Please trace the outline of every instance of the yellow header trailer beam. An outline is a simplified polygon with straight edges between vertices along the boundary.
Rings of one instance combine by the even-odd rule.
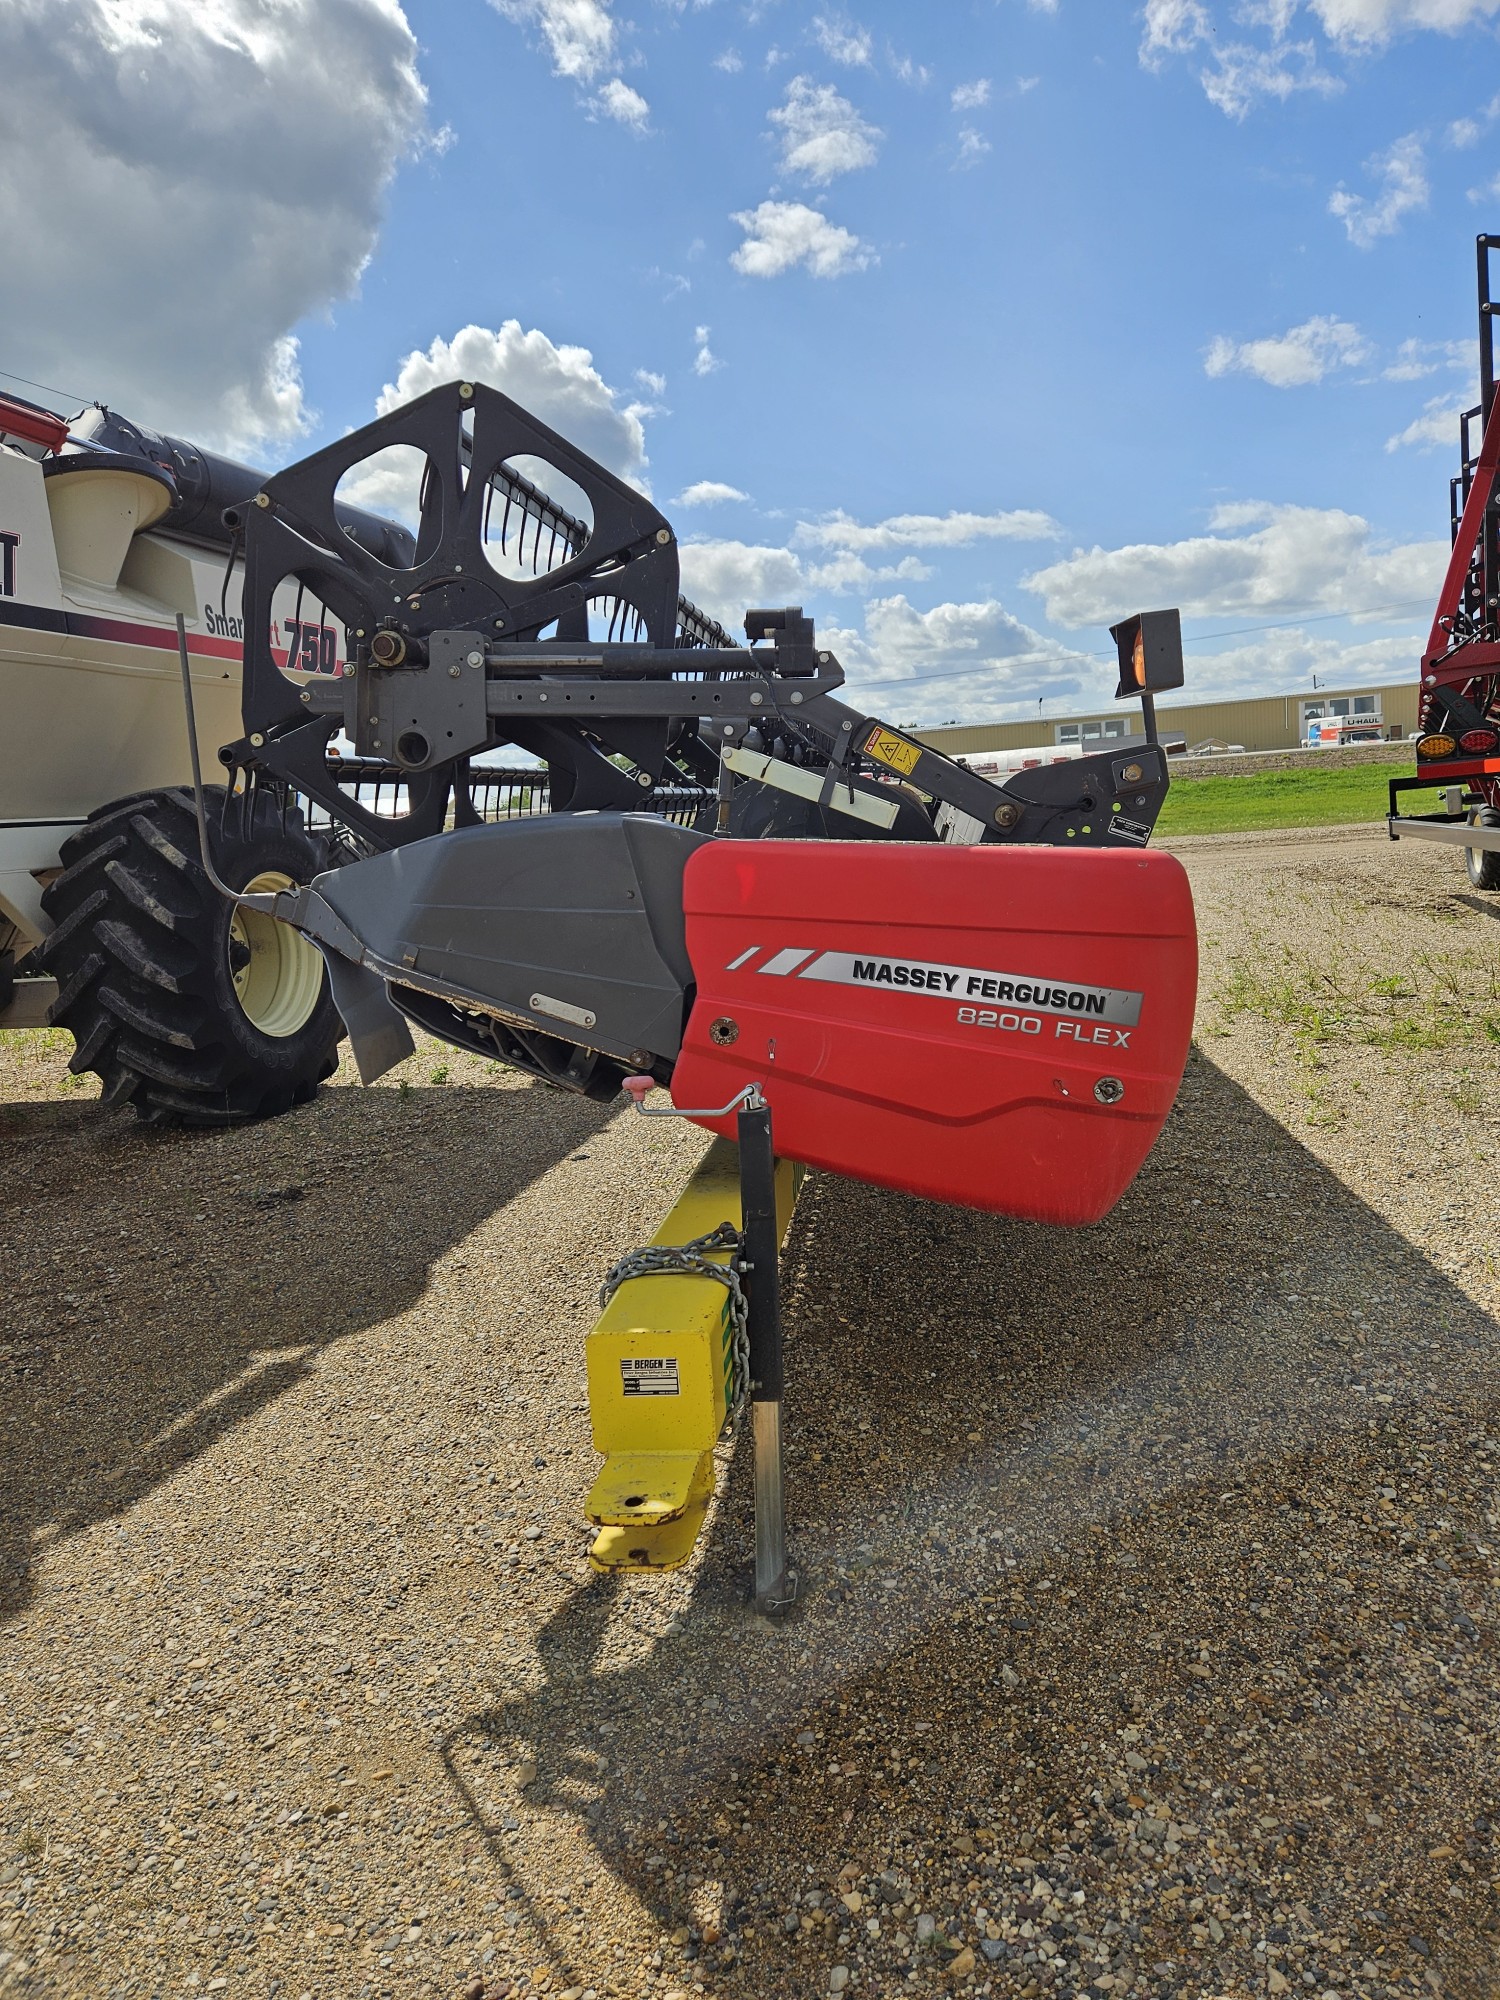
[[[610,1299],[587,1342],[588,1391],[594,1445],[606,1460],[586,1503],[586,1517],[600,1529],[589,1558],[599,1570],[667,1570],[684,1563],[696,1540],[715,1488],[713,1449],[728,1417],[734,1370],[730,1292],[722,1283],[699,1272],[672,1272],[627,1278]],[[678,1246],[711,1234],[721,1223],[743,1228],[739,1148],[716,1138],[651,1242],[654,1247]],[[780,1160],[776,1166],[777,1242],[786,1236],[803,1170]],[[712,1261],[726,1267],[735,1252],[708,1252]]]

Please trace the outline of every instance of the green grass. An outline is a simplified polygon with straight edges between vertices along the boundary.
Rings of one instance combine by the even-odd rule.
[[[1155,830],[1161,836],[1365,823],[1378,824],[1387,813],[1387,781],[1392,777],[1411,775],[1401,764],[1358,764],[1342,770],[1269,771],[1261,775],[1174,779]],[[1417,812],[1437,809],[1426,792],[1402,795],[1402,811]]]
[[[1214,997],[1228,1020],[1237,1014],[1254,1014],[1271,1023],[1293,1029],[1297,1045],[1305,1053],[1336,1045],[1418,1053],[1500,1045],[1500,970],[1488,950],[1413,952],[1400,973],[1379,971],[1357,938],[1345,932],[1316,956],[1284,946],[1278,950],[1253,934],[1249,954],[1232,962]]]
[[[1426,1077],[1427,1101],[1439,1109],[1438,1099],[1464,1117],[1495,1113],[1494,1060],[1500,1040],[1500,969],[1488,948],[1416,951],[1404,956],[1400,971],[1389,970],[1389,948],[1362,931],[1356,919],[1333,916],[1328,940],[1314,952],[1298,951],[1251,931],[1211,996],[1220,1011],[1207,1022],[1207,1033],[1226,1033],[1236,1015],[1251,1015],[1288,1032],[1284,1045],[1305,1102],[1307,1122],[1314,1126],[1339,1125],[1348,1107],[1347,1092],[1361,1089],[1360,1074],[1329,1077],[1330,1062],[1337,1051],[1377,1050],[1398,1062],[1408,1056],[1442,1057],[1439,1078]]]

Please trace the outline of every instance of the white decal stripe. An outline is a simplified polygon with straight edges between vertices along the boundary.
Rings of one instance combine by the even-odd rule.
[[[788,948],[779,952],[760,969],[761,973],[776,976],[786,976],[814,954],[810,949],[800,948]]]
[[[803,968],[798,977],[826,982],[901,991],[968,1004],[996,1004],[1038,1013],[1133,1026],[1139,1022],[1143,996],[1137,992],[1091,986],[1072,981],[870,954],[822,952]]]
[[[750,947],[727,964],[726,970],[736,970],[742,967],[758,953],[761,947],[757,944]]]

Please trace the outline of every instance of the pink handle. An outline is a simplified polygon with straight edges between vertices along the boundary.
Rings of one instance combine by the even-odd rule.
[[[648,1075],[633,1075],[622,1078],[622,1088],[638,1108],[643,1108],[647,1094],[656,1087],[655,1079]]]

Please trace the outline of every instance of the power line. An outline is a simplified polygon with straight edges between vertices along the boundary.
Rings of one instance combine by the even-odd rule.
[[[88,405],[91,399],[83,396],[77,396],[54,385],[49,385],[31,380],[0,369],[0,378],[40,390],[46,394],[61,397],[64,401],[84,407]]]

